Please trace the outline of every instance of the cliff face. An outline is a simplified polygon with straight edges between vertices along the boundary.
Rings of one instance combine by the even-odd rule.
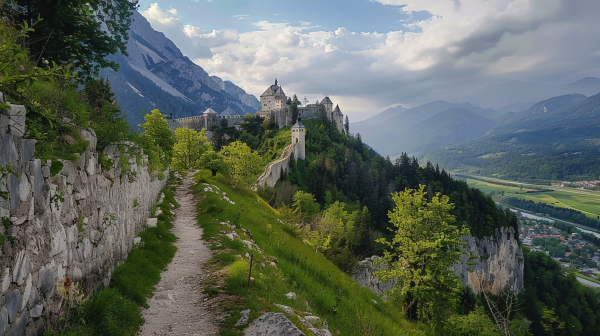
[[[519,291],[523,288],[523,273],[524,265],[523,252],[514,236],[514,230],[510,228],[497,229],[494,236],[480,239],[471,236],[462,238],[467,244],[465,248],[468,254],[463,254],[462,260],[452,268],[461,279],[464,286],[470,285],[476,295],[484,291],[495,294],[499,294],[504,289]],[[379,268],[373,265],[377,257],[372,257],[359,262],[351,274],[354,280],[376,293],[381,294],[387,290],[393,288],[394,283],[380,283],[372,273]],[[480,256],[470,262],[474,265],[468,265],[469,256]]]
[[[514,230],[510,228],[497,229],[494,237],[486,237],[482,239],[478,239],[473,237],[465,237],[462,239],[467,242],[466,249],[471,256],[479,256],[479,258],[473,260],[474,266],[466,265],[469,257],[463,253],[462,262],[453,267],[455,272],[462,280],[464,286],[469,285],[473,288],[473,292],[477,294],[483,291],[497,294],[504,289],[508,289],[519,291],[523,288],[524,282],[523,276],[524,262],[523,252],[517,241],[514,237]]]

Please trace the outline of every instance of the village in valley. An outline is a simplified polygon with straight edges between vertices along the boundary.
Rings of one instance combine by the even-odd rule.
[[[599,277],[600,252],[597,245],[592,241],[591,237],[600,237],[600,234],[573,226],[569,224],[557,224],[556,220],[545,217],[517,211],[519,219],[520,237],[522,243],[533,251],[540,251],[544,252],[560,263],[564,268],[568,268],[576,270],[586,276],[596,279]],[[568,232],[563,229],[568,227]]]

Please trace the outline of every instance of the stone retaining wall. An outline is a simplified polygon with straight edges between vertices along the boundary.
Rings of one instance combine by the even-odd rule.
[[[0,166],[11,165],[16,176],[10,175],[0,182],[0,190],[8,191],[9,199],[0,198],[0,217],[4,217],[0,232],[5,237],[0,258],[0,335],[42,335],[47,328],[56,326],[67,302],[57,292],[57,285],[63,277],[68,276],[82,285],[86,294],[103,285],[107,286],[113,270],[126,258],[151,211],[161,190],[166,185],[166,177],[162,181],[148,173],[145,155],[139,164],[134,157],[119,154],[114,148],[108,148],[104,153],[114,160],[113,168],[108,172],[101,169],[96,151],[96,136],[92,130],[80,129],[82,136],[90,142],[89,149],[75,162],[63,160],[64,168],[53,177],[50,173],[50,161],[43,161],[34,157],[36,140],[24,139],[25,107],[13,105],[7,113],[0,114]],[[131,173],[121,178],[120,160],[129,160]]]

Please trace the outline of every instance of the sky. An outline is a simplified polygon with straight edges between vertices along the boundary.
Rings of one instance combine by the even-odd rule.
[[[306,97],[311,103],[327,95],[354,121],[363,120],[389,107],[400,104],[409,107],[440,99],[459,102],[460,98],[487,86],[514,80],[555,84],[563,84],[591,76],[600,77],[600,0],[310,0],[294,1],[278,0],[139,0],[139,10],[155,29],[164,33],[193,61],[211,74],[233,82],[257,97],[277,78],[287,95],[297,94],[301,101]]]

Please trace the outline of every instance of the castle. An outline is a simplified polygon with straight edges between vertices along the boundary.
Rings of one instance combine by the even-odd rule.
[[[278,85],[278,81],[275,79],[275,83],[268,88],[260,97],[261,110],[255,114],[276,124],[281,128],[292,125],[292,111],[290,107],[287,103],[288,98],[285,94],[281,86]],[[335,125],[339,132],[343,132],[343,115],[338,104],[334,109],[333,103],[327,95],[324,99],[313,104],[298,105],[298,119],[305,120],[316,118],[319,116],[320,111],[324,111],[329,121]]]
[[[198,131],[203,129],[210,130],[213,126],[230,128],[233,127],[239,129],[244,116],[237,115],[230,107],[219,113],[209,107],[202,115],[175,119],[170,116],[166,116],[171,132],[178,128],[183,127]],[[258,116],[266,119],[275,124],[280,128],[288,126],[292,126],[293,119],[291,106],[287,104],[288,98],[276,79],[275,84],[271,86],[260,96],[261,110],[256,112]],[[334,109],[333,103],[327,95],[324,99],[313,104],[298,105],[298,120],[304,120],[313,119],[319,117],[319,113],[324,112],[330,122],[334,124],[339,132],[343,133],[343,115],[338,104]]]

